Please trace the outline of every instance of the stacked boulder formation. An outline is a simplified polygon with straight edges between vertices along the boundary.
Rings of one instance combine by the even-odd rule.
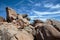
[[[42,21],[37,19],[35,20],[34,21],[31,25],[30,21],[30,17],[29,19],[27,14],[17,14],[12,8],[6,7],[6,10],[7,14],[6,12],[7,15],[5,20],[3,17],[0,17],[0,40],[60,40],[60,22],[58,21],[49,19],[45,22]]]
[[[1,32],[0,33],[1,35],[0,35],[0,40],[33,40],[34,39],[33,34],[32,34],[33,30],[35,28],[31,27],[31,25],[29,25],[30,23],[27,17],[29,15],[25,14],[25,15],[20,15],[15,12],[14,10],[8,7],[6,8],[7,16],[6,16],[6,21],[3,21],[4,19],[3,18],[0,18],[1,21],[0,21],[0,30]],[[28,26],[30,26],[28,27]],[[28,29],[27,29],[28,28]],[[29,29],[30,29],[30,30]],[[31,32],[30,32],[31,31]]]

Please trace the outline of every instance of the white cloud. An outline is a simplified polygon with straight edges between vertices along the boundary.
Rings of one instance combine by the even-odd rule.
[[[39,19],[44,21],[49,18],[47,17],[46,17],[39,15],[41,16],[28,16],[32,19],[31,20]]]
[[[33,6],[39,6],[40,8],[41,4],[42,3],[37,3]]]
[[[47,3],[49,4],[44,4],[44,8],[45,7],[49,8],[53,6],[53,4]]]
[[[47,18],[38,18],[41,19],[39,20],[46,21]]]
[[[49,4],[44,4],[44,7],[49,8],[60,8],[60,4],[56,4],[56,5],[48,3]]]
[[[60,8],[60,4],[57,4],[57,5],[50,7],[53,8]]]
[[[57,14],[60,13],[60,9],[59,11],[49,12],[44,12],[34,11],[36,10],[32,11],[36,14],[41,15],[53,14]]]
[[[28,16],[32,19],[31,20],[39,19],[44,21],[48,18],[43,18],[39,16]]]
[[[42,16],[29,16],[32,17],[44,17]]]
[[[45,21],[47,19],[53,18],[59,16],[60,16],[60,9],[59,11],[49,12],[41,12],[33,10],[33,12],[37,15],[35,16],[30,16],[30,17],[32,20],[37,19],[39,19]],[[44,15],[49,15],[47,16],[42,16]]]

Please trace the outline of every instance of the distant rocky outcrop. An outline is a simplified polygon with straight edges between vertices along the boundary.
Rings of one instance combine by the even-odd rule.
[[[0,15],[0,22],[2,22],[7,21],[2,17]]]
[[[47,22],[49,24],[53,25],[56,29],[60,31],[60,21],[55,20],[51,19],[47,19],[46,23]]]

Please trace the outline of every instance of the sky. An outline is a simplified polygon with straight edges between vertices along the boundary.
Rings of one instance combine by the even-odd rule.
[[[60,17],[59,19],[60,15],[60,0],[0,0],[0,16],[1,16],[5,18],[6,18],[6,9],[4,8],[9,7],[10,7],[15,10],[18,14],[28,14],[31,19],[31,20],[38,19],[45,21],[47,19],[54,19],[60,21]]]

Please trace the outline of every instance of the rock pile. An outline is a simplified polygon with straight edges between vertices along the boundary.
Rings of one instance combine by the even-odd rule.
[[[1,36],[0,34],[0,40],[34,40],[33,34],[32,33],[34,28],[32,27],[31,26],[29,20],[27,16],[29,16],[27,14],[23,15],[18,14],[12,9],[8,7],[6,9],[7,14],[6,21],[4,21],[4,20],[1,16],[0,21],[1,19],[0,24],[0,32]]]
[[[27,14],[23,14],[22,16],[22,14],[18,14],[12,9],[8,7],[7,6],[6,11],[7,13],[5,14],[7,14],[6,19],[6,21],[4,18],[0,17],[0,40],[60,40],[60,22],[58,21],[53,20],[49,19],[45,22],[41,21],[42,20],[36,20],[38,19],[34,20],[34,21],[31,25],[30,21],[30,17],[29,19]]]

